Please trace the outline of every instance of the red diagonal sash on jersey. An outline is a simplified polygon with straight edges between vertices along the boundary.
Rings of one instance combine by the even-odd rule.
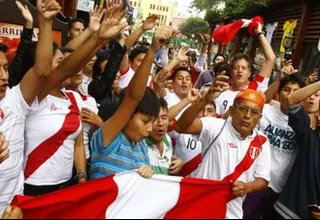
[[[201,162],[202,157],[201,153],[199,154],[195,157],[190,160],[184,164],[179,174],[179,175],[184,177],[189,175],[193,172],[198,169],[199,165]]]
[[[28,157],[24,174],[26,180],[43,164],[53,155],[56,153],[59,148],[63,143],[68,136],[77,131],[80,125],[79,112],[75,98],[72,93],[65,93],[71,102],[71,105],[69,106],[70,112],[66,115],[65,120],[60,130],[52,136],[43,142],[37,147],[32,151]]]
[[[263,136],[259,135],[258,134],[250,144],[247,152],[245,156],[242,161],[238,164],[233,173],[227,176],[222,180],[225,181],[231,181],[235,182],[243,173],[250,169],[250,168],[255,161],[255,160],[260,154],[262,149],[261,148],[263,144],[267,141],[267,138]]]

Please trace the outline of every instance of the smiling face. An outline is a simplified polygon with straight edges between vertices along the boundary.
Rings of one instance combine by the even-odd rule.
[[[166,135],[169,125],[168,110],[165,108],[161,108],[160,111],[158,118],[154,121],[153,125],[153,129],[151,133],[150,132],[150,136],[154,142],[158,143],[162,141]]]

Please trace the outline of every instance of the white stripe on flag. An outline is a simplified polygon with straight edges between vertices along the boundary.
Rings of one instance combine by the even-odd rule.
[[[171,177],[165,176],[165,178],[160,175],[155,175],[150,179],[141,178],[140,175],[135,172],[128,173],[116,175],[113,178],[118,187],[118,194],[117,198],[108,208],[106,212],[106,219],[138,219],[148,218],[157,219],[162,219],[166,214],[169,211],[175,206],[178,200],[180,192],[180,185],[181,177]]]

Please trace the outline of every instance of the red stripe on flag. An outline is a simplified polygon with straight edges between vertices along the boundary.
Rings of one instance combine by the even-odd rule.
[[[118,193],[118,189],[117,185],[113,179],[113,175],[109,177],[100,179],[83,184],[79,184],[75,186],[51,193],[38,197],[34,197],[16,196],[12,202],[12,205],[19,207],[23,213],[23,218],[28,219],[32,218],[37,219],[106,219],[106,209],[117,199]]]
[[[180,175],[183,176],[187,176],[196,170],[197,170],[198,167],[201,162],[201,153],[197,155],[197,156],[190,160],[186,163],[184,164],[182,170],[181,168]]]
[[[70,107],[69,105],[70,112],[66,115],[65,120],[60,130],[55,134],[43,142],[37,147],[32,151],[28,157],[24,174],[26,180],[43,164],[53,155],[56,153],[59,148],[63,143],[67,137],[77,131],[80,125],[79,111],[74,95],[71,93],[66,93],[71,103]]]
[[[222,219],[226,217],[227,203],[234,198],[232,194],[231,187],[230,183],[226,182],[219,182],[210,180],[196,179],[191,179],[187,178],[182,180],[180,184],[180,193],[178,201],[174,207],[164,216],[164,219],[183,218],[199,218],[197,219],[206,218],[218,218]]]
[[[250,168],[255,161],[255,160],[260,154],[262,149],[261,148],[263,144],[267,141],[267,138],[263,136],[259,135],[258,134],[250,144],[247,152],[245,156],[242,161],[238,164],[233,173],[223,179],[223,181],[230,181],[234,182],[245,172],[250,169]]]

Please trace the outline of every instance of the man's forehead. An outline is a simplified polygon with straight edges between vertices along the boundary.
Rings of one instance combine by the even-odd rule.
[[[237,99],[237,103],[243,105],[253,108],[262,110],[261,106],[258,104],[252,101],[251,101],[244,99]]]

